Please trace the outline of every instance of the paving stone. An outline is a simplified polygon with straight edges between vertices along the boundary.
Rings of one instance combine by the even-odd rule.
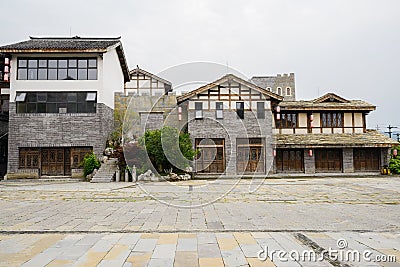
[[[176,245],[174,244],[159,244],[161,245],[156,245],[151,258],[158,259],[174,258],[175,257]]]
[[[178,234],[176,233],[163,233],[159,238],[157,244],[177,244],[178,240]]]
[[[197,239],[195,238],[189,238],[183,239],[179,238],[178,241],[177,247],[177,251],[197,251]]]
[[[246,258],[246,259],[248,262],[250,267],[275,267],[277,266],[273,263],[272,263],[270,259],[268,259],[265,261],[261,261],[257,258]]]
[[[248,262],[247,261],[244,256],[242,252],[239,248],[235,248],[237,249],[225,250],[221,250],[221,254],[225,265],[228,266],[246,266]]]
[[[137,243],[132,251],[139,252],[146,252],[153,251],[156,246],[158,240],[156,239],[140,239]]]
[[[174,267],[189,267],[187,266],[193,267],[191,266],[195,267],[199,266],[198,260],[198,256],[197,252],[185,251],[176,251],[174,263]]]
[[[202,267],[211,267],[209,266],[218,267],[223,267],[225,266],[222,258],[199,258],[199,266]]]
[[[132,252],[129,256],[126,261],[127,262],[131,263],[134,267],[146,267],[151,258],[152,252]]]
[[[150,267],[173,267],[174,263],[174,258],[166,258],[162,259],[158,258],[151,258],[147,266]]]
[[[198,254],[200,258],[220,258],[221,256],[220,249],[217,243],[211,243],[209,244],[200,244],[198,247]]]

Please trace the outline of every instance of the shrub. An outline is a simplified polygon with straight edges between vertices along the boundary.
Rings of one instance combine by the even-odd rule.
[[[389,168],[391,172],[391,173],[396,174],[400,174],[400,157],[398,154],[397,156],[392,156],[391,160],[389,162]],[[397,149],[398,153],[400,152],[400,145],[398,146],[396,146],[391,149],[391,154],[393,155],[393,150],[396,149]]]
[[[159,130],[150,130],[146,131],[144,136],[138,142],[144,147],[154,167],[161,173],[165,170],[173,169],[174,172],[180,172],[189,166],[189,161],[193,159],[197,152],[192,147],[189,134],[179,132],[179,130],[172,127],[166,126]]]
[[[100,167],[100,163],[93,152],[86,154],[83,160],[83,164],[84,174],[85,177],[90,174],[95,170],[93,169],[97,169]]]
[[[392,158],[389,163],[389,168],[391,172],[391,173],[396,174],[400,174],[400,159],[398,158]]]

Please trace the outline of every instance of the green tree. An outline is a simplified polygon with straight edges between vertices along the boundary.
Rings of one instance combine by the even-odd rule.
[[[146,131],[144,136],[139,141],[142,146],[145,147],[147,153],[154,167],[160,172],[171,169],[178,172],[183,170],[189,166],[189,162],[193,159],[197,152],[192,147],[189,134],[187,133],[180,133],[178,129],[168,126],[166,126],[161,129],[151,130]]]
[[[400,174],[400,157],[398,154],[397,156],[392,156],[391,160],[389,162],[389,168],[391,172],[392,173],[396,174]],[[397,149],[398,153],[400,152],[400,145],[396,146],[391,149],[391,154],[393,155],[393,150]]]

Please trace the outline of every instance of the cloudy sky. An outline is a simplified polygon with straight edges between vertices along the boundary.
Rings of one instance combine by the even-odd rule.
[[[133,68],[137,65],[156,74],[174,65],[196,61],[216,62],[237,69],[248,77],[256,75],[272,75],[292,72],[296,73],[296,90],[299,99],[315,98],[327,92],[334,92],[346,98],[366,100],[376,105],[378,109],[369,116],[368,127],[375,128],[378,123],[381,129],[389,124],[400,126],[400,92],[399,84],[400,58],[400,1],[394,0],[300,0],[259,0],[255,1],[225,0],[160,0],[156,1],[110,0],[70,0],[66,1],[50,0],[14,0],[2,5],[0,35],[0,45],[21,41],[30,36],[87,36],[91,37],[121,36],[129,66]]]

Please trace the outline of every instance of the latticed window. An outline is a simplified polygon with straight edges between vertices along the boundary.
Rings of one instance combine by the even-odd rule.
[[[283,113],[281,114],[281,118],[280,120],[276,120],[276,127],[279,128],[295,128],[297,125],[297,113]]]
[[[39,168],[39,149],[35,148],[21,148],[19,152],[19,168],[34,169]]]
[[[326,112],[321,114],[322,126],[323,127],[343,127],[343,113],[331,112]]]

